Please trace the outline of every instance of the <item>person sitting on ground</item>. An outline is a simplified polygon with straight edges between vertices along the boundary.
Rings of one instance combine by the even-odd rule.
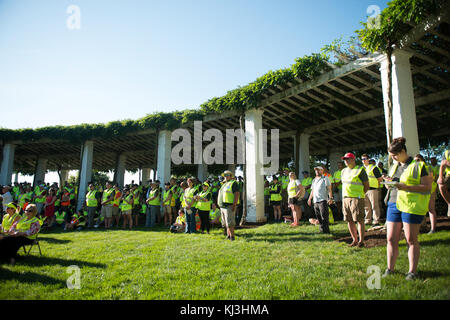
[[[178,216],[175,222],[170,228],[170,232],[175,233],[181,233],[185,231],[186,225],[186,219],[184,215],[184,213],[182,209],[181,208],[178,212]]]
[[[209,215],[210,220],[210,224],[212,227],[216,226],[220,228],[222,226],[221,219],[221,214],[220,210],[217,206],[217,204],[213,202],[212,205]]]
[[[82,211],[80,210],[75,214],[74,214],[70,223],[71,224],[66,225],[66,230],[72,230],[79,227],[83,227],[85,223],[85,218]]]
[[[39,220],[36,216],[37,212],[37,208],[35,204],[30,204],[26,207],[25,216],[15,222],[14,223],[6,234],[7,235],[0,235],[0,259],[9,259],[11,264],[14,265],[17,252],[23,245],[31,245],[36,238],[41,226]]]

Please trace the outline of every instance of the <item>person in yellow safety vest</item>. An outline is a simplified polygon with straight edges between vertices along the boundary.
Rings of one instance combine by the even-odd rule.
[[[75,190],[71,184],[66,181],[65,184],[64,191],[69,193],[69,197],[71,210],[74,210],[75,206]]]
[[[172,224],[170,228],[170,232],[175,233],[183,232],[185,231],[186,221],[185,216],[181,208],[178,212],[178,215],[174,224]]]
[[[18,183],[16,182],[15,181],[14,186],[12,189],[12,195],[14,200],[16,201],[18,200],[18,196],[20,192],[20,187]]]
[[[387,268],[383,276],[386,277],[393,273],[395,265],[399,252],[398,244],[403,229],[408,247],[409,271],[406,276],[406,280],[413,280],[417,278],[417,266],[419,261],[420,249],[418,238],[421,223],[428,210],[429,205],[430,193],[432,186],[432,176],[429,175],[423,162],[418,162],[408,155],[406,145],[406,140],[403,136],[393,140],[388,149],[389,154],[395,162],[389,171],[389,175],[383,177],[388,188],[388,193],[387,197],[388,201],[387,220],[386,224],[387,230]]]
[[[139,222],[139,214],[142,208],[141,205],[140,207],[142,193],[139,190],[138,186],[135,184],[131,184],[131,187],[130,192],[133,196],[133,202],[132,217],[134,217],[134,226],[137,227]]]
[[[211,227],[210,223],[209,214],[211,209],[212,199],[212,195],[209,184],[206,182],[202,184],[202,190],[194,197],[197,202],[198,213],[200,220],[201,224],[200,228],[203,235],[205,228],[208,235]]]
[[[18,197],[18,210],[20,213],[23,209],[24,211],[24,206],[27,201],[27,197],[28,197],[27,193],[25,191],[24,187],[21,186],[20,189]]]
[[[223,174],[225,181],[219,191],[218,200],[218,204],[221,210],[221,218],[226,230],[227,235],[227,239],[233,241],[235,240],[234,228],[236,223],[235,220],[235,215],[240,193],[238,185],[234,182],[236,182],[233,178],[233,173],[227,169]]]
[[[420,154],[416,154],[414,158],[415,162],[423,162],[428,173],[431,176],[432,180],[432,188],[430,192],[430,198],[429,202],[428,211],[430,219],[430,222],[431,228],[428,234],[432,234],[436,232],[437,218],[437,214],[435,205],[437,184],[435,181],[434,174],[430,166],[426,164],[424,157]],[[423,219],[422,225],[423,224],[426,228],[426,219]]]
[[[450,217],[450,150],[446,150],[444,154],[444,157],[441,162],[439,170],[439,175],[437,181],[437,185],[438,183],[439,190],[443,198],[446,202],[448,206],[447,216]]]
[[[280,173],[278,177],[278,182],[280,183],[281,187],[281,192],[282,200],[280,204],[280,208],[283,213],[286,213],[288,210],[288,204],[287,206],[288,198],[287,187],[289,183],[289,170],[288,168],[284,168]]]
[[[2,232],[0,233],[7,233],[15,222],[22,218],[19,213],[17,208],[14,203],[10,202],[12,203],[7,204],[6,213],[3,217],[0,231]]]
[[[87,209],[88,215],[88,229],[90,229],[94,227],[94,219],[97,209],[99,201],[98,193],[93,183],[90,183],[88,187],[89,187],[89,191],[87,192],[86,197],[85,204]]]
[[[65,221],[66,213],[65,211],[55,211],[55,214],[56,222],[59,226],[60,225]]]
[[[129,188],[125,188],[121,197],[121,202],[120,207],[123,217],[123,229],[125,229],[128,222],[129,228],[131,231],[133,227],[132,211],[133,205],[133,196],[131,193]]]
[[[145,227],[149,228],[154,227],[156,220],[156,216],[161,214],[160,213],[160,190],[157,183],[153,182],[151,186],[151,190],[148,191],[148,194],[146,202],[149,206],[147,213]]]
[[[281,196],[282,188],[282,184],[279,183],[278,178],[275,174],[272,178],[272,184],[270,187],[270,202],[273,207],[274,219],[275,222],[280,222],[282,214],[281,213],[281,208],[282,194]]]
[[[37,212],[36,204],[29,204],[26,208],[24,217],[15,221],[6,234],[7,235],[0,235],[0,259],[10,259],[10,263],[14,265],[16,256],[19,249],[25,245],[31,245],[37,237],[41,224],[36,216]]]
[[[114,191],[112,183],[108,181],[107,183],[106,181],[106,188],[103,192],[101,200],[101,204],[102,206],[101,210],[101,214],[105,219],[105,228],[107,229],[111,228],[112,220],[114,195]]]
[[[301,181],[301,183],[305,190],[305,194],[304,198],[306,198],[306,200],[309,196],[309,193],[311,186],[313,178],[309,176],[309,171],[306,171],[306,170],[302,172],[303,176],[303,178]]]
[[[37,209],[37,214],[38,216],[42,214],[42,212],[46,199],[46,195],[47,193],[43,185],[39,185],[38,189],[35,193],[33,201],[36,205]]]
[[[290,206],[292,213],[293,223],[290,225],[294,227],[298,226],[300,221],[302,217],[302,211],[300,205],[300,200],[304,197],[306,192],[304,187],[301,183],[297,178],[295,172],[290,172],[289,175],[290,182],[289,182],[287,190],[288,192],[288,205]]]
[[[346,166],[341,173],[341,181],[343,189],[343,200],[342,204],[343,208],[344,221],[347,221],[349,230],[353,241],[350,245],[352,247],[356,246],[360,247],[364,247],[365,228],[364,221],[365,217],[364,204],[365,193],[370,189],[367,173],[363,166],[356,165],[356,156],[352,153],[347,153],[340,159],[344,160]],[[358,228],[357,230],[356,223],[358,223]],[[359,235],[359,242],[358,239],[358,233]]]
[[[362,154],[361,158],[369,180],[369,190],[366,192],[364,200],[365,206],[365,225],[371,224],[374,226],[379,225],[380,220],[381,216],[381,211],[379,197],[380,197],[379,188],[380,182],[383,180],[381,172],[378,167],[374,164],[369,164],[370,160],[368,154]]]
[[[165,189],[163,193],[163,200],[164,220],[164,225],[166,226],[170,226],[172,221],[172,216],[173,212],[172,210],[175,206],[175,197],[173,193],[169,182],[168,181],[165,185]]]
[[[211,209],[209,215],[210,223],[211,227],[216,226],[221,226],[221,217],[220,210],[217,206],[216,203],[213,202],[211,205]]]
[[[195,216],[195,210],[196,202],[194,197],[197,193],[197,189],[195,187],[194,182],[194,178],[188,178],[187,181],[188,187],[184,191],[184,211],[186,219],[186,229],[185,233],[191,234],[196,232]]]
[[[117,183],[115,183],[113,189],[114,187],[114,195],[113,206],[113,210],[112,215],[113,213],[113,218],[115,221],[115,226],[118,227],[119,227],[120,215],[120,208],[119,208],[121,200],[122,194]],[[139,211],[139,202],[137,205]]]

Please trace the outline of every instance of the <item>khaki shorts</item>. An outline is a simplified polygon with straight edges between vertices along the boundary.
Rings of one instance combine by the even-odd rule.
[[[120,214],[120,212],[119,207],[117,207],[113,206],[112,213],[113,216],[119,216]]]
[[[364,223],[365,218],[364,199],[352,198],[344,198],[342,204],[343,213],[344,221],[351,222],[355,222]]]
[[[113,214],[113,206],[102,206],[101,211],[101,215],[106,218],[111,218]]]
[[[132,210],[130,209],[131,210],[122,211],[122,214],[125,215],[131,215],[132,214]]]
[[[232,210],[230,205],[230,207],[225,207],[220,209],[221,213],[221,220],[222,222],[226,228],[233,227],[235,226],[235,211]]]

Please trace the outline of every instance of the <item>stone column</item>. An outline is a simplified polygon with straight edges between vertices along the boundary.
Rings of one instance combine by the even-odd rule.
[[[330,174],[332,174],[339,169],[337,163],[341,161],[342,161],[341,158],[344,154],[344,153],[337,151],[331,151],[329,156],[330,166]]]
[[[61,170],[60,173],[60,182],[59,186],[62,187],[63,187],[66,181],[68,181],[69,175],[69,170]]]
[[[119,186],[119,188],[123,188],[124,184],[124,179],[126,167],[126,155],[122,154],[121,154],[119,155],[118,155],[116,163],[116,169],[114,175],[114,182],[118,184]]]
[[[200,181],[203,182],[208,178],[208,165],[203,162],[202,164],[198,164],[197,167],[197,176]]]
[[[45,182],[45,176],[47,169],[47,165],[48,159],[43,158],[39,157],[37,161],[36,169],[35,172],[33,185],[36,186],[40,180],[42,184],[43,183]]]
[[[88,186],[88,182],[90,182],[92,177],[92,169],[93,157],[94,145],[93,141],[86,141],[82,147],[82,152],[80,172],[79,171],[80,182],[78,192],[78,197],[77,210],[80,210],[83,205],[87,191]]]
[[[395,50],[392,56],[392,108],[393,138],[401,137],[402,136],[406,138],[406,145],[408,153],[412,155],[418,154],[420,150],[417,124],[413,85],[410,61],[409,60],[412,54],[401,50]],[[381,75],[383,94],[385,115],[386,127],[386,132],[388,127],[387,108],[387,101],[388,94],[387,90],[388,78],[387,57],[381,63],[380,71]],[[387,145],[391,144],[389,140]]]
[[[158,150],[157,169],[156,180],[159,180],[161,186],[164,186],[164,183],[169,182],[171,174],[171,132],[166,130],[159,132],[158,141]]]
[[[246,178],[247,215],[247,222],[265,222],[266,220],[264,209],[264,176],[262,159],[263,149],[260,132],[262,128],[262,110],[253,109],[246,112],[245,117],[245,132]]]
[[[310,171],[310,162],[309,157],[310,159],[309,146],[309,140],[310,136],[309,134],[305,134],[301,133],[299,137],[300,141],[299,142],[298,165],[299,171],[299,175],[297,178],[301,180],[300,177],[303,177],[302,172],[305,171]]]
[[[7,185],[11,184],[12,178],[13,169],[14,165],[14,161],[15,145],[11,144],[5,144],[3,148],[3,158],[1,166],[0,175],[0,185]]]
[[[149,179],[150,181],[150,175],[151,169],[149,168],[143,168],[142,171],[142,181],[145,185]]]

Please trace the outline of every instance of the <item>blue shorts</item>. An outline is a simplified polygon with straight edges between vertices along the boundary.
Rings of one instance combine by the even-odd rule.
[[[396,206],[396,203],[392,203],[390,202],[388,203],[387,212],[387,219],[385,219],[389,222],[401,222],[411,224],[421,224],[424,217],[425,216],[421,215],[411,214],[399,211]]]

